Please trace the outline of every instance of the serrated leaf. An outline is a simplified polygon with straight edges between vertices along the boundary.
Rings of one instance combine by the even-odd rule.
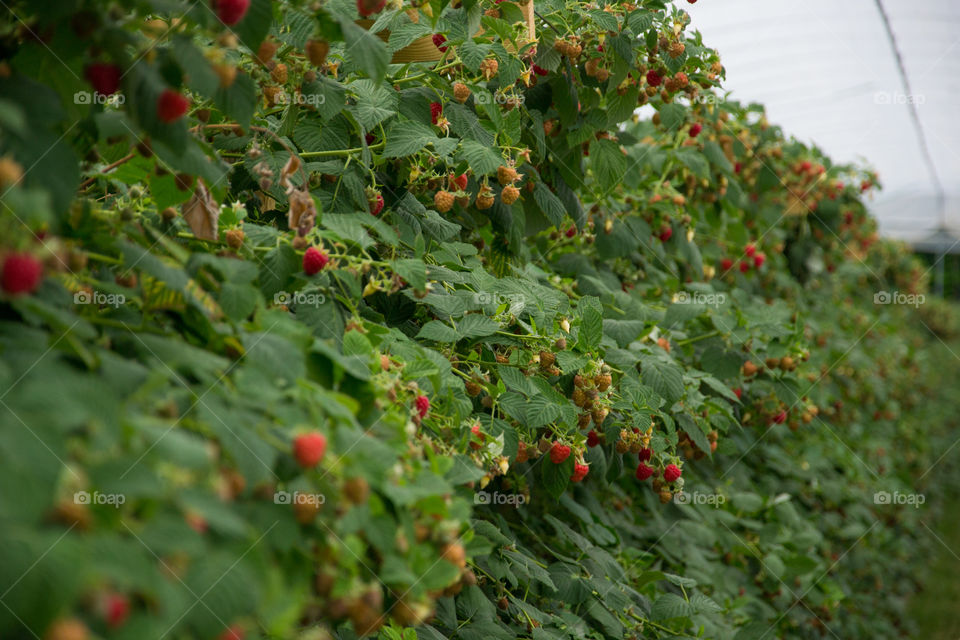
[[[581,299],[578,304],[581,315],[580,332],[578,338],[578,346],[584,350],[591,351],[599,347],[601,341],[603,336],[603,327],[602,308],[598,298],[592,296],[588,296]]]

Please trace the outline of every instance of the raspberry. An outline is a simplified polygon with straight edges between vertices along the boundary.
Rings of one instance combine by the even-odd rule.
[[[754,258],[754,264],[756,268],[762,267],[766,259],[765,253],[758,253]]]
[[[658,235],[658,237],[661,241],[665,243],[671,239],[673,231],[671,227],[667,226],[664,226]]]
[[[441,213],[444,213],[448,211],[453,207],[454,201],[454,195],[447,191],[441,190],[436,193],[434,197],[434,204],[437,211]]]
[[[492,189],[488,186],[481,187],[481,189],[476,198],[476,205],[478,209],[483,210],[488,209],[494,205],[494,195]]]
[[[443,112],[443,107],[441,103],[437,102],[431,102],[430,104],[431,120],[433,125],[436,125]]]
[[[94,63],[87,66],[85,70],[85,76],[96,92],[102,95],[111,95],[115,93],[119,90],[122,76],[122,70],[117,65],[106,63]]]
[[[748,257],[753,257],[756,252],[756,248],[755,244],[750,243],[745,246],[744,250],[744,254]]]
[[[654,469],[650,466],[643,462],[640,462],[637,467],[635,474],[636,478],[641,481],[645,481],[651,477],[654,473]]]
[[[600,374],[595,377],[594,381],[598,391],[605,392],[612,384],[612,376],[609,374]]]
[[[323,459],[327,443],[325,436],[316,431],[308,434],[301,435],[294,439],[293,446],[293,454],[299,465],[304,468],[311,468],[315,466]]]
[[[478,450],[482,447],[481,443],[485,441],[485,435],[481,432],[481,428],[479,424],[474,424],[471,428],[471,432],[472,440],[470,443],[470,447],[475,450]]]
[[[773,417],[773,422],[777,424],[781,424],[785,422],[787,418],[787,411],[781,411]]]
[[[375,197],[369,202],[370,212],[372,215],[376,216],[380,214],[384,206],[384,200],[382,194],[377,193]]]
[[[577,230],[576,227],[571,225],[565,232],[566,237],[568,238],[572,238],[577,234]]]
[[[101,604],[103,616],[107,624],[112,630],[123,626],[129,616],[130,610],[130,602],[126,595],[118,593],[109,593],[105,595]]]
[[[699,135],[702,130],[702,125],[698,123],[695,123],[690,126],[689,135],[691,138],[695,138]]]
[[[165,89],[158,98],[156,106],[158,119],[164,123],[171,123],[181,118],[186,112],[189,106],[189,100],[184,96],[178,92],[172,89]]]
[[[245,237],[245,235],[243,231],[239,229],[231,229],[226,232],[225,237],[228,246],[234,249],[240,248],[243,244]]]
[[[739,265],[739,269],[741,273],[745,273],[750,270],[750,266],[748,262],[741,262]]]
[[[365,17],[378,13],[383,10],[386,4],[386,0],[356,0],[358,12]]]
[[[558,442],[554,442],[550,449],[550,455],[551,461],[555,464],[561,464],[571,455],[571,448]]]
[[[494,78],[497,74],[499,65],[497,60],[490,58],[483,60],[480,65],[480,70],[484,78],[488,81]]]
[[[438,34],[433,34],[432,39],[433,44],[442,52],[447,52],[448,47],[443,45],[446,41],[446,37],[442,34],[436,33]]]
[[[429,398],[423,395],[418,395],[415,400],[415,407],[421,419],[425,418],[430,408],[430,403]]]
[[[468,178],[465,172],[457,176],[451,175],[451,181],[453,185],[457,187],[458,190],[462,191],[466,190],[468,183]]]
[[[326,61],[330,48],[330,44],[325,40],[309,40],[306,45],[305,50],[307,57],[312,65],[316,67],[322,67]]]
[[[600,444],[600,438],[595,430],[591,430],[588,434],[587,439],[587,443],[588,447],[594,447]]]
[[[508,185],[503,188],[501,194],[501,200],[506,205],[511,205],[519,198],[520,192],[514,185]]]
[[[740,173],[742,169],[742,166],[740,162],[736,162],[734,166],[734,170],[736,174]]]
[[[742,388],[738,387],[738,388],[733,389],[733,391],[736,396],[738,400],[742,399],[742,392],[743,394]]]
[[[734,263],[732,259],[728,258],[723,258],[720,263],[721,269],[725,272],[729,271],[733,267]]]
[[[329,263],[329,258],[325,252],[315,247],[309,247],[306,251],[303,258],[303,269],[306,274],[311,276],[322,270]]]
[[[530,457],[530,452],[528,446],[525,442],[521,441],[518,443],[518,447],[517,454],[515,460],[516,463],[522,463],[528,461]]]
[[[538,76],[545,76],[549,73],[547,70],[533,63],[532,68],[534,73]]]
[[[2,288],[6,293],[15,295],[32,293],[38,286],[42,278],[43,267],[41,262],[31,255],[26,253],[15,253],[7,256],[3,263],[2,270]]]
[[[465,103],[471,94],[471,90],[463,83],[458,82],[453,84],[453,89],[454,99],[459,103]]]
[[[214,0],[215,10],[219,19],[227,26],[233,26],[242,20],[248,9],[250,4],[250,0]]]
[[[646,77],[647,83],[652,87],[657,87],[662,83],[662,78],[655,70],[651,70],[647,72]]]
[[[86,640],[90,637],[88,628],[81,620],[74,618],[61,618],[54,622],[48,629],[44,637],[45,640]]]
[[[501,165],[497,170],[497,174],[498,182],[502,185],[510,184],[516,181],[520,176],[514,168],[506,165]]]
[[[675,84],[678,89],[682,89],[687,87],[689,83],[689,78],[684,72],[680,72],[675,75],[673,79]]]
[[[642,448],[638,453],[638,458],[639,462],[648,462],[652,457],[652,453],[653,453],[651,449],[647,447],[648,448]]]
[[[667,49],[668,53],[671,58],[676,58],[683,54],[685,46],[682,42],[676,41],[670,44]]]
[[[217,640],[244,640],[245,634],[243,627],[238,624],[234,624],[223,631],[217,638]]]
[[[279,63],[270,72],[271,79],[278,83],[283,84],[287,82],[288,76],[288,68],[284,63]]]
[[[682,474],[681,470],[677,466],[673,464],[669,464],[664,468],[663,477],[666,482],[671,483],[680,478]]]
[[[571,482],[577,483],[582,481],[585,478],[589,471],[589,467],[587,464],[575,463],[573,472],[570,478]]]

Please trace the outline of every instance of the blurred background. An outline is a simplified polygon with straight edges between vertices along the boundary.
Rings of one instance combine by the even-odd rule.
[[[960,77],[960,0],[733,0],[687,0],[693,27],[702,31],[706,45],[720,50],[727,75],[725,85],[737,99],[765,104],[770,121],[802,141],[818,145],[837,162],[863,161],[878,172],[883,190],[873,197],[872,208],[882,235],[906,240],[928,260],[935,289],[960,298],[960,172],[960,110],[955,99]]]

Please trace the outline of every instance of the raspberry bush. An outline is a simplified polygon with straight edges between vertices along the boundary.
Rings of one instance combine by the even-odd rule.
[[[926,293],[925,271],[897,244],[880,240],[863,200],[878,178],[860,167],[838,165],[768,123],[761,107],[726,99],[720,55],[705,45],[681,8],[659,0],[604,4],[537,1],[534,41],[515,2],[226,0],[17,2],[3,22],[0,60],[0,167],[2,252],[0,443],[0,634],[5,638],[438,638],[910,637],[903,602],[916,590],[926,542],[917,524],[935,500],[955,407],[938,382],[958,369],[942,345],[957,338],[957,317],[950,305],[875,305],[874,292]],[[442,51],[440,61],[391,64],[392,55],[425,37]],[[899,491],[929,495],[925,511],[877,502],[873,494]]]

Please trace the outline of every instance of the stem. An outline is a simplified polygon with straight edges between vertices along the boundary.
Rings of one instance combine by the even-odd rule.
[[[339,157],[346,156],[363,151],[363,147],[358,147],[356,148],[322,151],[303,152],[299,155],[303,158],[332,157]],[[371,150],[378,150],[385,147],[386,141],[382,141],[370,146],[366,147]]]
[[[136,153],[131,151],[128,155],[112,163],[101,170],[99,175],[92,176],[80,184],[79,189],[84,189],[95,181],[100,176],[108,173],[117,167],[127,162],[135,157]]]
[[[716,330],[711,332],[694,337],[679,341],[677,341],[676,345],[681,346],[691,344],[698,341],[715,337],[720,335],[720,330]]]
[[[118,258],[113,257],[91,252],[85,252],[86,257],[97,261],[112,264],[122,264],[122,260]]]

